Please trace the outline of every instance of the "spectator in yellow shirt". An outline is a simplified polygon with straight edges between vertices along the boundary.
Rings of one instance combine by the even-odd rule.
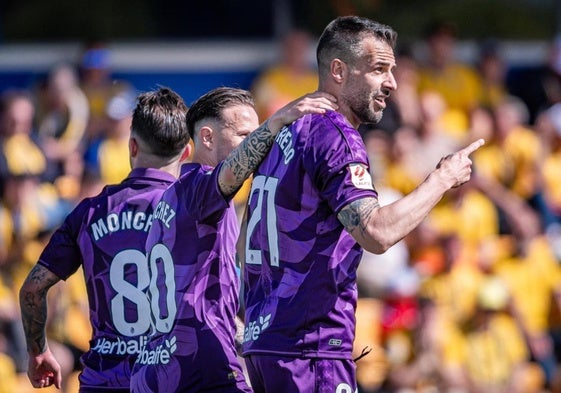
[[[427,50],[426,56],[419,70],[419,82],[418,87],[420,92],[431,91],[436,91],[441,94],[450,110],[459,111],[459,115],[467,116],[470,110],[479,104],[481,96],[481,85],[475,69],[470,65],[457,59],[455,51],[457,42],[456,28],[453,24],[443,21],[434,21],[426,28],[425,39]]]
[[[518,387],[513,384],[521,379],[518,375],[522,373],[527,373],[535,369],[536,365],[528,363],[529,355],[525,340],[514,319],[507,313],[508,299],[508,290],[502,281],[491,275],[482,282],[478,295],[477,311],[465,336],[464,352],[465,356],[465,370],[471,391],[475,393],[486,393],[515,392]],[[534,382],[533,390],[524,390],[538,393],[545,379],[541,371],[541,378]]]

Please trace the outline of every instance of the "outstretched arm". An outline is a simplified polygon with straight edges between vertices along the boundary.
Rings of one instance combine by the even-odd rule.
[[[468,156],[483,145],[484,141],[480,139],[460,151],[442,158],[435,169],[428,176],[414,191],[400,199],[386,206],[381,207],[376,198],[365,198],[354,201],[347,205],[339,212],[338,217],[347,230],[364,249],[374,253],[382,253],[416,228],[441,199],[445,192],[452,188],[458,187],[469,180],[471,175],[471,161]]]
[[[47,291],[61,279],[49,270],[41,265],[37,264],[32,269],[24,282],[20,291],[20,304],[22,319],[29,357],[28,374],[30,381],[35,388],[40,388],[49,386],[54,384],[59,390],[61,386],[61,368],[48,347],[46,336],[47,308]]]
[[[335,97],[323,92],[314,92],[291,102],[276,112],[265,122],[253,132],[235,149],[229,154],[222,165],[218,180],[221,191],[225,196],[229,196],[236,192],[241,185],[258,166],[269,151],[277,134],[283,126],[291,123],[303,115],[314,113],[324,113],[329,110],[336,110]]]

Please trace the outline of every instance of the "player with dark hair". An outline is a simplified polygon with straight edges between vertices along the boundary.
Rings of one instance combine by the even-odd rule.
[[[179,95],[166,87],[156,91],[140,94],[133,116],[129,146],[132,171],[122,183],[108,186],[97,196],[82,201],[54,234],[20,290],[20,302],[29,355],[28,375],[33,386],[38,388],[53,385],[60,388],[61,382],[60,366],[49,349],[45,332],[47,313],[47,292],[56,283],[67,278],[82,266],[86,281],[93,334],[90,350],[82,356],[83,370],[79,376],[81,393],[108,392],[129,392],[131,369],[137,357],[142,355],[154,317],[159,310],[158,305],[150,302],[146,295],[152,279],[159,277],[157,267],[152,267],[145,254],[146,236],[153,225],[168,216],[168,210],[158,203],[164,190],[172,184],[181,173],[181,164],[191,151],[186,115],[187,107]],[[271,133],[267,127],[262,126],[246,155],[240,152],[215,172],[221,190],[235,191],[242,176],[246,173],[248,165],[255,165],[253,153],[263,148],[261,142],[270,144]],[[276,130],[304,113],[319,112],[331,107],[328,99],[307,97],[284,108],[270,121]],[[244,129],[237,143],[258,125],[255,114],[237,105],[221,127],[238,131],[237,127],[243,122]],[[210,136],[212,150],[223,144],[215,134]],[[242,102],[251,98],[241,92]]]
[[[192,162],[183,166],[180,178],[163,195],[155,211],[153,224],[148,235],[146,246],[151,276],[150,286],[148,292],[153,314],[153,330],[135,365],[131,381],[131,392],[249,392],[236,351],[234,339],[236,331],[235,317],[238,311],[239,280],[235,263],[235,247],[239,231],[239,225],[232,199],[235,193],[261,161],[270,148],[280,128],[306,113],[320,114],[335,108],[329,95],[317,93],[282,108],[253,132],[259,124],[252,97],[248,91],[230,88],[217,88],[200,97],[190,108],[187,115],[187,126],[196,146]]]
[[[375,123],[380,120],[388,97],[397,87],[393,72],[395,65],[394,51],[397,35],[390,27],[365,18],[349,16],[336,18],[325,28],[317,47],[319,90],[336,96],[339,109],[320,116],[314,114],[303,116],[279,133],[270,152],[255,172],[249,197],[246,227],[240,238],[243,243],[245,320],[243,351],[254,392],[328,392],[351,393],[357,390],[354,362],[352,358],[357,297],[356,272],[363,250],[381,254],[417,226],[448,190],[470,180],[471,162],[467,156],[482,144],[481,140],[441,160],[437,167],[416,190],[396,202],[382,207],[372,183],[366,149],[357,129],[361,123]]]
[[[130,159],[132,170],[120,184],[106,186],[99,195],[82,200],[55,232],[20,289],[20,304],[29,357],[28,376],[33,386],[37,388],[53,385],[60,388],[61,380],[60,367],[49,348],[45,331],[47,316],[47,291],[60,280],[65,280],[82,267],[87,288],[92,335],[89,349],[81,358],[83,369],[79,377],[80,392],[128,392],[130,373],[137,355],[144,344],[150,325],[150,308],[144,292],[149,283],[145,252],[146,236],[154,218],[154,208],[163,191],[174,182],[179,174],[181,161],[190,152],[189,137],[185,121],[187,108],[181,97],[167,87],[139,95],[134,112],[129,143]]]

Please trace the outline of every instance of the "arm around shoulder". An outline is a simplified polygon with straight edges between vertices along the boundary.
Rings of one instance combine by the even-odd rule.
[[[259,165],[269,151],[278,132],[286,125],[307,114],[316,113],[324,113],[328,110],[338,109],[334,97],[329,94],[321,92],[316,92],[296,99],[277,111],[271,117],[252,133],[235,149],[227,156],[220,170],[218,181],[221,192],[226,196],[230,196],[238,190],[241,185]]]

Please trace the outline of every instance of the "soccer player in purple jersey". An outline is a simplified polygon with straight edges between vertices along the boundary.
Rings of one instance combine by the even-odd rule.
[[[179,176],[181,163],[190,151],[186,119],[187,108],[182,98],[167,87],[139,95],[133,114],[129,144],[130,159],[132,170],[120,184],[106,186],[99,195],[82,200],[54,233],[20,290],[20,304],[29,357],[28,376],[33,386],[37,388],[53,385],[61,387],[60,367],[49,348],[45,332],[47,313],[47,292],[54,284],[69,277],[82,267],[87,288],[92,335],[90,348],[81,358],[83,369],[79,377],[80,393],[99,392],[129,392],[131,367],[145,341],[150,325],[150,307],[144,292],[149,283],[145,252],[146,237],[154,218],[154,209],[163,191]]]
[[[447,191],[470,180],[471,162],[467,156],[484,143],[480,140],[457,152],[441,159],[435,170],[412,193],[389,205],[381,207],[371,180],[366,149],[357,130],[360,123],[378,123],[386,105],[385,100],[397,86],[394,78],[396,33],[389,27],[363,17],[349,16],[336,18],[327,26],[319,40],[317,50],[319,90],[336,96],[339,110],[322,115],[306,115],[280,131],[269,154],[255,172],[249,197],[247,217],[240,238],[243,244],[245,323],[243,352],[254,392],[318,392],[351,393],[357,390],[354,362],[352,358],[357,297],[356,272],[363,248],[381,254],[417,226]]]
[[[217,88],[200,97],[188,110],[187,121],[189,132],[195,143],[195,151],[191,163],[183,165],[179,179],[163,195],[155,210],[153,223],[148,235],[146,246],[151,280],[148,292],[152,311],[153,330],[137,359],[131,378],[131,390],[136,393],[155,392],[250,392],[237,356],[234,340],[236,329],[235,318],[238,311],[239,282],[235,264],[235,247],[239,231],[239,225],[232,199],[235,193],[256,167],[268,151],[281,127],[306,113],[323,113],[336,107],[331,96],[317,93],[284,107],[258,128],[258,119],[251,94],[244,90],[229,88]]]

